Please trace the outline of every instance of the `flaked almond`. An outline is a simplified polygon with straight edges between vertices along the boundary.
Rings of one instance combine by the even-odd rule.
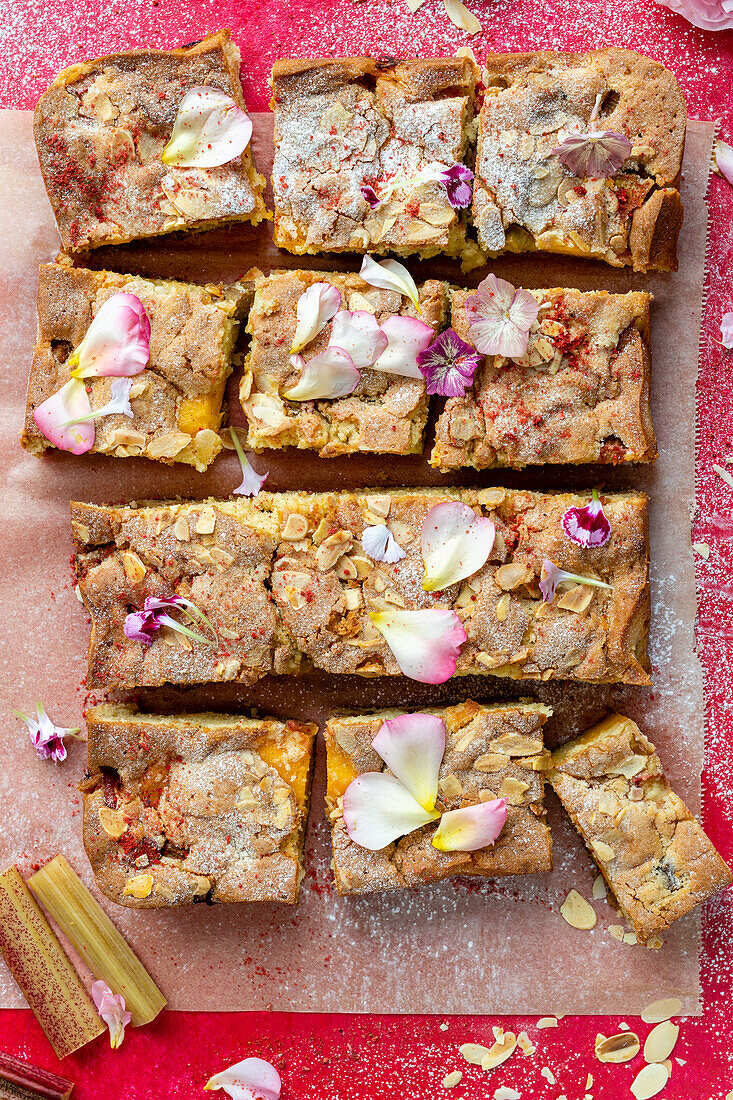
[[[234,658],[227,658],[226,660],[218,662],[215,667],[215,673],[218,679],[225,681],[229,681],[234,680],[240,671],[242,662],[238,659]]]
[[[500,753],[486,753],[476,759],[474,763],[474,768],[479,771],[484,772],[494,772],[502,770],[510,764],[510,757]]]
[[[624,1063],[633,1059],[639,1053],[641,1044],[638,1035],[631,1031],[617,1033],[608,1037],[598,1033],[595,1043],[595,1056],[599,1061],[616,1064]]]
[[[517,1044],[520,1049],[525,1055],[530,1056],[534,1054],[536,1050],[536,1045],[530,1040],[526,1031],[521,1031],[517,1037]]]
[[[580,930],[590,930],[595,926],[597,919],[596,914],[592,907],[576,890],[572,889],[560,907],[560,912],[564,920],[571,926]]]
[[[576,585],[564,594],[556,603],[557,607],[577,613],[581,613],[587,609],[594,595],[594,589],[586,585]]]
[[[456,1070],[447,1074],[443,1079],[442,1084],[444,1088],[452,1088],[459,1084],[463,1075],[461,1071]]]
[[[128,896],[132,896],[141,899],[147,898],[151,894],[153,886],[153,876],[149,873],[132,877],[126,881],[123,891],[123,895]]]
[[[544,1016],[546,1017],[539,1018],[536,1026],[540,1029],[553,1028],[558,1026],[558,1018],[551,1016]]]
[[[668,1020],[660,1023],[654,1027],[645,1040],[643,1051],[644,1058],[649,1063],[663,1063],[671,1054],[676,1044],[679,1034],[679,1026]]]
[[[439,780],[439,787],[444,797],[449,798],[460,797],[463,793],[463,787],[457,776],[450,774]]]
[[[641,772],[646,766],[648,758],[645,756],[634,754],[613,768],[609,768],[607,774],[623,776],[628,779],[632,778]]]
[[[122,836],[127,831],[128,826],[122,813],[105,806],[101,806],[98,812],[101,826],[108,835],[116,839]]]
[[[214,508],[209,506],[202,508],[196,519],[195,526],[195,530],[197,534],[202,535],[213,534],[215,530],[216,520],[216,514]]]
[[[505,798],[510,805],[521,805],[524,800],[524,794],[529,789],[529,785],[511,776],[506,776],[503,781],[498,793],[498,797]]]
[[[598,810],[601,812],[610,816],[614,816],[617,811],[619,803],[617,798],[612,792],[606,791],[602,791],[599,796],[598,801]]]
[[[673,1016],[679,1015],[682,1008],[682,1003],[680,999],[676,998],[663,998],[652,1003],[645,1008],[641,1013],[641,1017],[644,1022],[654,1024],[668,1020]]]
[[[656,1063],[652,1063],[643,1067],[636,1076],[630,1086],[630,1091],[636,1100],[649,1100],[660,1093],[666,1085],[669,1078],[669,1072],[666,1066]]]
[[[391,498],[386,495],[371,495],[365,499],[367,506],[370,511],[383,520],[386,519],[389,514],[391,506]]]
[[[543,745],[541,741],[518,734],[512,733],[505,733],[493,739],[491,743],[492,748],[498,751],[504,752],[513,757],[519,757],[533,755],[542,751]]]
[[[178,431],[172,431],[163,434],[153,439],[148,446],[148,456],[153,459],[173,458],[192,443],[192,438],[189,434]]]
[[[484,1057],[489,1053],[489,1048],[478,1044],[467,1043],[459,1046],[459,1051],[466,1061],[471,1064],[480,1066]]]
[[[348,556],[343,555],[336,561],[335,571],[338,578],[345,581],[352,581],[358,578],[357,568]]]
[[[187,518],[184,516],[179,516],[176,520],[172,527],[173,535],[180,541],[190,541],[190,533]]]
[[[328,536],[331,526],[328,520],[324,518],[319,523],[315,529],[312,538],[313,543],[316,545],[320,545],[323,540]]]
[[[121,559],[126,576],[132,583],[136,584],[146,576],[146,568],[142,561],[137,554],[131,551],[124,551],[121,555]]]
[[[615,852],[613,848],[602,840],[597,840],[592,842],[593,851],[600,861],[605,862],[612,861],[615,857]]]
[[[340,530],[322,540],[315,554],[316,564],[320,571],[325,572],[332,568],[343,554],[348,552],[352,545],[352,534],[345,530]]]
[[[477,499],[480,504],[490,507],[495,507],[501,504],[505,498],[506,494],[506,490],[502,488],[489,488],[478,491]]]
[[[592,896],[594,900],[604,900],[607,896],[607,889],[605,881],[602,875],[598,874],[594,880],[592,891]]]
[[[541,1068],[540,1072],[543,1077],[551,1084],[556,1084],[556,1078],[552,1071],[547,1066]]]
[[[623,943],[624,937],[624,929],[623,925],[611,924],[608,929],[610,936],[619,942]]]
[[[362,605],[362,598],[360,590],[357,588],[346,588],[343,593],[345,604],[347,610],[356,610]]]
[[[501,566],[496,570],[495,579],[499,587],[505,591],[511,591],[528,582],[532,579],[533,574],[524,563],[518,562],[512,562]]]
[[[211,882],[209,878],[205,876],[196,874],[194,875],[195,883],[194,894],[201,897],[206,895],[211,888]]]
[[[289,541],[298,541],[306,536],[308,529],[308,521],[303,515],[296,513],[289,513],[286,518],[282,531],[282,538]]]
[[[505,1032],[500,1028],[493,1029],[496,1040],[494,1044],[487,1052],[481,1060],[481,1068],[485,1070],[492,1070],[508,1059],[513,1053],[517,1045],[516,1035],[512,1031]]]
[[[501,622],[505,621],[508,616],[510,605],[510,597],[508,593],[506,593],[500,597],[496,604],[495,611],[497,620]]]
[[[457,738],[454,748],[456,752],[464,752],[475,739],[477,734],[476,730],[473,727],[469,726],[469,728]]]

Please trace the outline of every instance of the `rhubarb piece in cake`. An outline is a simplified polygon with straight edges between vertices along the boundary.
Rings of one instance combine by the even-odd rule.
[[[646,943],[732,882],[731,872],[693,815],[669,785],[655,748],[632,719],[615,713],[554,753],[548,778],[599,867],[624,916],[640,942]]]
[[[222,448],[219,436],[225,385],[232,368],[232,355],[242,312],[250,294],[240,283],[229,287],[204,286],[47,264],[41,267],[38,296],[38,335],[30,374],[23,446],[37,455],[53,445],[77,454],[89,451],[122,457],[141,456],[168,463],[181,462],[204,470]],[[123,389],[123,404],[114,405],[115,387]]]
[[[326,803],[332,830],[333,865],[339,893],[354,894],[425,884],[458,875],[492,877],[544,872],[552,869],[551,836],[545,820],[544,775],[551,759],[543,744],[543,726],[551,712],[541,705],[516,703],[482,705],[471,701],[423,714],[401,715],[395,710],[367,715],[331,718],[326,725],[327,767]],[[428,791],[417,790],[419,801],[410,819],[410,778],[384,748],[385,735],[397,746],[407,735],[418,758],[432,755],[432,745],[426,744],[419,753],[422,729],[427,739],[441,737],[433,762],[425,768]],[[386,830],[379,820],[382,785],[392,800],[397,782],[404,788],[398,794],[407,815],[402,824]],[[493,818],[487,834],[479,835],[481,807]],[[368,813],[374,820],[364,820],[359,788],[367,783]],[[381,845],[383,840],[401,829],[405,831]],[[398,778],[389,772],[386,756]],[[427,803],[431,803],[421,816],[419,810]]]
[[[103,705],[88,710],[89,776],[84,782],[84,843],[100,890],[118,904],[140,908],[166,908],[205,900],[213,902],[273,901],[296,903],[302,874],[302,858],[316,726],[304,723],[206,713],[170,716],[141,714],[128,705]]]
[[[170,50],[138,50],[75,64],[58,75],[36,107],[34,129],[41,170],[65,250],[78,251],[181,230],[204,229],[236,221],[258,224],[267,214],[261,195],[266,183],[255,167],[250,150],[251,123],[246,114],[239,74],[240,55],[225,29],[194,45]]]
[[[628,50],[607,48],[580,54],[547,52],[488,55],[486,59],[487,89],[480,114],[472,215],[480,247],[490,254],[539,250],[599,259],[618,267],[628,265],[639,271],[677,269],[676,247],[684,213],[679,190],[686,121],[685,102],[674,75],[654,60]]]
[[[425,381],[415,360],[420,348],[430,343],[442,322],[445,310],[444,283],[431,279],[418,287],[419,312],[410,299],[396,290],[374,287],[355,274],[336,274],[307,271],[282,271],[258,280],[248,326],[252,342],[240,391],[248,426],[248,445],[254,449],[291,446],[318,450],[321,458],[356,452],[421,453],[428,410]],[[345,348],[358,372],[352,375],[353,388],[343,396],[309,399],[289,399],[309,363],[317,362],[333,347]],[[312,295],[332,296],[329,319],[300,347],[298,355],[292,353],[308,294]],[[344,392],[337,384],[331,391]]]
[[[275,203],[274,243],[292,252],[353,251],[460,255],[465,243],[465,221],[461,211],[470,204],[472,174],[466,165],[478,68],[466,57],[409,60],[361,58],[282,60],[275,63],[272,73],[272,107],[275,117],[275,155],[272,178]]]
[[[446,470],[470,465],[478,469],[551,463],[652,462],[657,454],[650,409],[650,372],[649,311],[650,295],[641,291],[615,295],[604,291],[584,292],[559,288],[531,291],[539,306],[536,317],[522,334],[521,346],[511,348],[498,342],[504,354],[496,354],[485,320],[492,308],[491,286],[510,286],[490,276],[475,292],[455,289],[452,293],[452,329],[474,351],[489,347],[493,353],[483,355],[472,383],[462,395],[449,397],[439,418],[430,464]]]

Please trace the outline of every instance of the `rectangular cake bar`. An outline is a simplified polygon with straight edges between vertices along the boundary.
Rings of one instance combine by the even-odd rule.
[[[553,52],[490,54],[486,57],[486,91],[480,112],[472,216],[480,247],[491,257],[503,252],[547,251],[598,259],[617,267],[628,265],[639,271],[677,269],[677,241],[684,213],[679,190],[686,121],[685,102],[674,75],[656,61],[627,49],[606,48],[586,53]],[[632,144],[630,154],[615,174],[603,179],[574,175],[554,153],[568,133],[619,132]]]
[[[235,221],[258,224],[267,214],[262,198],[265,181],[255,168],[249,145],[239,156],[217,167],[180,167],[164,163],[161,156],[171,137],[179,106],[188,92],[204,86],[226,94],[241,111],[245,110],[239,73],[240,53],[225,29],[195,44],[171,50],[141,49],[78,63],[61,72],[41,97],[35,111],[34,130],[41,171],[65,251],[78,251],[188,229],[204,229]]]
[[[38,297],[38,332],[29,381],[25,425],[21,441],[26,449],[38,455],[53,445],[34,422],[33,411],[71,379],[68,359],[82,341],[96,313],[109,298],[121,291],[138,297],[150,322],[150,358],[144,370],[131,379],[130,403],[134,415],[112,414],[95,419],[95,438],[91,451],[120,457],[141,456],[164,462],[182,462],[203,471],[222,448],[219,436],[225,387],[232,368],[232,356],[242,314],[251,300],[251,288],[239,283],[228,287],[202,286],[173,281],[74,268],[59,264],[47,264],[40,267]],[[102,407],[110,400],[112,377],[84,378],[92,410]]]
[[[666,780],[656,749],[633,720],[615,713],[554,753],[548,778],[599,867],[622,912],[641,943],[649,941],[733,881],[730,870],[696,820]]]
[[[296,384],[300,372],[291,364],[291,348],[297,325],[296,311],[300,297],[313,284],[326,282],[340,290],[342,310],[368,312],[381,324],[394,315],[417,317],[417,310],[407,298],[393,291],[372,287],[355,274],[334,274],[311,271],[282,271],[257,280],[254,301],[247,328],[253,339],[239,393],[248,422],[248,445],[256,450],[289,446],[318,450],[320,458],[361,451],[398,454],[421,453],[428,412],[425,379],[384,373],[378,367],[362,369],[360,380],[354,392],[343,398],[303,402],[288,400],[281,393]],[[420,320],[432,326],[436,333],[442,328],[446,310],[445,284],[431,279],[419,286]],[[301,353],[306,362],[329,346],[333,324],[331,320]]]
[[[649,293],[639,292],[623,294],[555,288],[532,291],[540,304],[540,313],[530,329],[527,351],[521,359],[486,355],[477,369],[472,387],[462,396],[449,398],[438,420],[431,464],[444,470],[472,466],[478,469],[551,463],[652,462],[657,454],[650,409]],[[472,291],[453,288],[451,296],[451,325],[461,339],[473,346],[465,304]]]
[[[84,791],[84,842],[100,891],[118,904],[139,908],[166,908],[205,900],[213,902],[273,901],[295,904],[302,875],[302,854],[308,807],[316,726],[304,723],[206,713],[169,716],[143,714],[126,705],[101,705],[87,711],[89,774],[80,788]]]
[[[504,489],[447,489],[261,494],[256,499],[153,504],[142,507],[71,504],[79,593],[92,618],[89,654],[89,686],[148,686],[233,680],[250,684],[269,673],[290,673],[314,668],[337,674],[400,675],[400,665],[368,614],[391,609],[452,609],[460,619],[467,635],[458,658],[457,673],[488,673],[520,679],[570,679],[595,682],[649,683],[647,645],[649,622],[648,498],[642,493],[620,493],[601,497],[612,532],[605,546],[583,549],[568,539],[561,523],[566,509],[587,504],[588,495],[539,493]],[[422,526],[429,511],[436,503],[460,502],[493,521],[497,532],[487,561],[479,571],[441,592],[423,591]],[[206,641],[193,641],[165,626],[151,635],[149,644],[128,638],[124,629],[127,615],[142,610],[147,596],[169,597],[173,594],[187,598],[208,619]],[[551,602],[543,601],[538,583],[545,559],[571,573],[603,581],[609,588],[588,587],[560,588]],[[405,556],[395,564],[374,560],[361,545],[366,527],[386,525]]]
[[[552,711],[538,704],[509,703],[483,706],[470,700],[456,706],[428,711],[441,717],[446,729],[446,749],[440,769],[437,808],[443,812],[502,797],[508,800],[507,822],[493,846],[470,852],[442,852],[430,843],[438,825],[427,825],[378,851],[367,850],[351,840],[345,827],[342,807],[343,795],[352,780],[363,773],[384,770],[385,764],[370,745],[384,722],[401,712],[384,711],[369,715],[331,718],[326,725],[327,769],[326,805],[331,823],[334,871],[339,894],[358,894],[430,883],[455,875],[476,875],[488,878],[552,870],[552,844],[544,807],[544,774],[551,760],[543,745],[543,726]]]
[[[275,154],[272,177],[275,209],[274,236],[276,245],[298,254],[326,251],[391,252],[400,255],[419,253],[423,258],[443,253],[458,257],[465,245],[465,220],[449,200],[447,189],[435,178],[438,171],[465,164],[472,124],[478,67],[467,57],[404,60],[357,57],[280,60],[274,64],[271,77],[275,133]]]

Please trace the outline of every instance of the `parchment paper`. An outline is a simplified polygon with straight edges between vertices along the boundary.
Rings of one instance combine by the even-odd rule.
[[[103,903],[176,1009],[447,1013],[636,1013],[657,996],[679,995],[688,1014],[699,1013],[699,925],[696,916],[677,923],[659,952],[617,943],[607,930],[618,918],[608,902],[597,902],[598,924],[590,933],[572,930],[557,912],[571,886],[589,898],[596,869],[550,791],[547,797],[556,853],[553,874],[485,882],[457,880],[410,892],[341,900],[333,889],[323,804],[324,766],[320,747],[306,846],[306,874],[299,907],[244,905],[138,912]],[[696,606],[689,532],[694,499],[695,395],[706,233],[705,201],[713,124],[692,122],[684,162],[686,219],[680,244],[680,272],[672,276],[635,276],[593,263],[531,255],[499,261],[492,268],[520,285],[623,289],[647,287],[653,291],[653,403],[660,453],[655,469],[559,468],[523,472],[440,477],[420,458],[364,457],[326,462],[301,451],[257,457],[255,466],[270,469],[269,489],[460,483],[543,487],[636,486],[652,496],[653,621],[651,650],[655,671],[654,690],[523,683],[519,688],[486,676],[429,689],[414,682],[313,677],[265,681],[249,692],[232,684],[191,690],[167,689],[141,694],[140,703],[160,710],[207,706],[244,711],[254,706],[278,714],[322,720],[330,708],[416,707],[466,698],[539,697],[557,707],[548,731],[551,744],[566,739],[617,706],[639,720],[658,747],[669,778],[694,811],[698,811],[704,749],[702,672],[693,651]],[[1,367],[0,457],[6,483],[0,525],[2,668],[0,691],[0,867],[17,860],[24,872],[61,850],[95,890],[81,842],[80,798],[74,790],[85,766],[85,747],[74,744],[64,767],[37,761],[12,707],[27,711],[40,698],[60,724],[82,725],[88,628],[70,576],[69,498],[114,502],[145,497],[227,495],[240,479],[235,458],[225,454],[206,475],[140,460],[80,459],[57,452],[38,460],[18,447],[35,321],[36,267],[54,256],[59,246],[32,147],[30,113],[0,111]],[[92,254],[93,266],[198,279],[233,279],[253,266],[305,266],[272,248],[268,227],[215,232]],[[270,117],[255,116],[256,156],[263,172],[271,159]],[[464,281],[450,263],[410,264],[416,276],[433,273]],[[0,1006],[24,1003],[0,963]],[[357,257],[313,261],[314,268],[356,269]],[[231,386],[233,419],[242,417]]]

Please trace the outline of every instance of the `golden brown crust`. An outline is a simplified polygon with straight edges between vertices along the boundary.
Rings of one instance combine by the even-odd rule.
[[[554,463],[625,462],[653,462],[657,453],[650,408],[650,375],[649,307],[651,296],[640,291],[621,295],[556,288],[531,292],[541,301],[539,317],[532,327],[527,352],[522,359],[510,360],[500,356],[485,358],[476,371],[473,387],[460,397],[449,398],[438,420],[431,464],[444,470],[467,466],[482,468]],[[473,292],[453,289],[451,325],[461,339],[473,345],[464,303]]]
[[[154,686],[167,682],[196,683],[231,679],[250,684],[269,672],[294,672],[312,666],[335,674],[400,675],[399,665],[368,614],[393,607],[454,609],[467,632],[456,673],[488,673],[522,679],[566,679],[649,684],[646,648],[649,623],[648,501],[644,494],[624,493],[601,497],[613,532],[605,547],[583,550],[566,538],[560,520],[569,507],[587,504],[588,494],[546,494],[498,489],[425,489],[322,494],[260,494],[256,501],[216,501],[135,508],[72,504],[80,594],[92,617],[89,680],[91,686]],[[494,521],[497,534],[488,562],[473,576],[439,594],[423,591],[422,527],[429,508],[442,501],[460,501]],[[122,629],[127,614],[142,607],[145,596],[170,596],[173,591],[186,597],[208,616],[217,631],[215,644],[187,643],[162,631],[149,647],[127,639]],[[570,572],[603,580],[611,589],[585,589],[583,607],[564,607],[562,595],[544,604],[538,583],[545,558]],[[365,528],[386,523],[406,555],[393,566],[370,559],[359,544]]]
[[[312,402],[288,401],[279,395],[297,382],[298,370],[292,367],[290,350],[295,332],[297,302],[305,290],[314,283],[328,282],[341,292],[341,309],[372,312],[380,324],[395,315],[418,317],[416,309],[407,298],[395,292],[372,287],[355,274],[335,274],[307,271],[282,271],[258,280],[247,329],[253,338],[239,394],[248,423],[248,445],[256,450],[291,446],[317,450],[321,458],[362,451],[398,454],[421,453],[428,412],[428,402],[424,380],[386,374],[375,369],[363,369],[356,390],[345,398]],[[445,283],[430,279],[419,287],[420,319],[431,325],[436,333],[441,328],[446,308]],[[319,335],[301,352],[306,361],[327,349],[333,324],[329,321]]]
[[[35,111],[34,131],[40,166],[65,250],[76,251],[191,228],[208,228],[231,221],[260,222],[267,214],[262,198],[266,180],[256,171],[249,148],[238,158],[217,169],[174,168],[163,164],[159,156],[169,140],[180,101],[192,87],[204,85],[223,90],[245,111],[239,75],[239,51],[230,40],[229,30],[222,30],[192,46],[170,50],[135,50],[77,64],[61,72],[41,97]]]
[[[91,708],[86,717],[89,736],[89,776],[84,782],[84,843],[100,890],[117,904],[139,908],[166,908],[206,900],[215,902],[278,901],[292,904],[297,901],[316,727],[309,724],[211,714],[164,716],[140,714],[131,706],[107,705]]]
[[[465,159],[478,69],[467,57],[397,61],[361,58],[284,60],[273,65],[271,106],[275,116],[275,155],[272,178],[275,203],[274,230],[275,244],[292,252],[357,251],[459,255],[465,243],[465,221],[451,205],[445,188],[435,180],[421,178],[422,170],[437,164],[447,168]],[[380,204],[373,208],[361,190],[365,187],[374,189]]]
[[[509,801],[507,821],[494,846],[473,852],[440,852],[430,843],[438,825],[427,825],[379,851],[366,850],[350,840],[343,821],[342,797],[350,781],[365,772],[385,770],[385,765],[370,745],[385,720],[396,717],[399,711],[384,711],[369,715],[329,719],[325,730],[328,782],[326,805],[332,829],[333,865],[339,894],[357,894],[426,884],[459,875],[476,875],[489,878],[518,874],[538,873],[552,870],[552,845],[544,807],[544,772],[549,765],[549,755],[543,746],[543,725],[552,712],[538,705],[502,704],[483,706],[470,700],[456,706],[427,711],[440,716],[446,726],[446,749],[440,769],[437,808],[441,813],[503,796]]]
[[[654,747],[632,720],[616,713],[553,753],[553,769],[547,776],[601,870],[624,915],[641,942],[646,942],[733,881],[731,872],[686,806],[669,786]]]
[[[487,90],[480,116],[472,213],[481,247],[493,255],[503,251],[543,250],[599,258],[614,266],[632,265],[638,271],[676,269],[676,244],[683,210],[678,195],[661,204],[654,196],[658,188],[678,192],[687,116],[684,100],[674,75],[654,60],[627,50],[608,48],[584,53],[492,54],[486,58]],[[577,179],[552,155],[560,134],[573,130],[586,132],[596,105],[599,128],[624,133],[632,143],[632,153],[616,176],[606,180]],[[632,227],[641,211],[643,227],[634,233]]]
[[[231,358],[238,327],[238,318],[248,294],[244,287],[203,287],[192,284],[49,264],[40,267],[38,298],[38,333],[29,380],[25,425],[21,440],[25,448],[36,455],[53,446],[34,424],[33,413],[36,407],[59,390],[72,377],[67,361],[72,351],[80,344],[94,316],[107,299],[118,292],[132,293],[141,301],[151,326],[149,363],[143,372],[132,379],[131,400],[134,418],[119,414],[96,419],[93,451],[123,457],[142,456],[165,462],[183,462],[204,470],[222,448],[219,434],[225,385],[232,368]],[[111,378],[88,378],[86,383],[92,409],[102,407],[110,398]]]

